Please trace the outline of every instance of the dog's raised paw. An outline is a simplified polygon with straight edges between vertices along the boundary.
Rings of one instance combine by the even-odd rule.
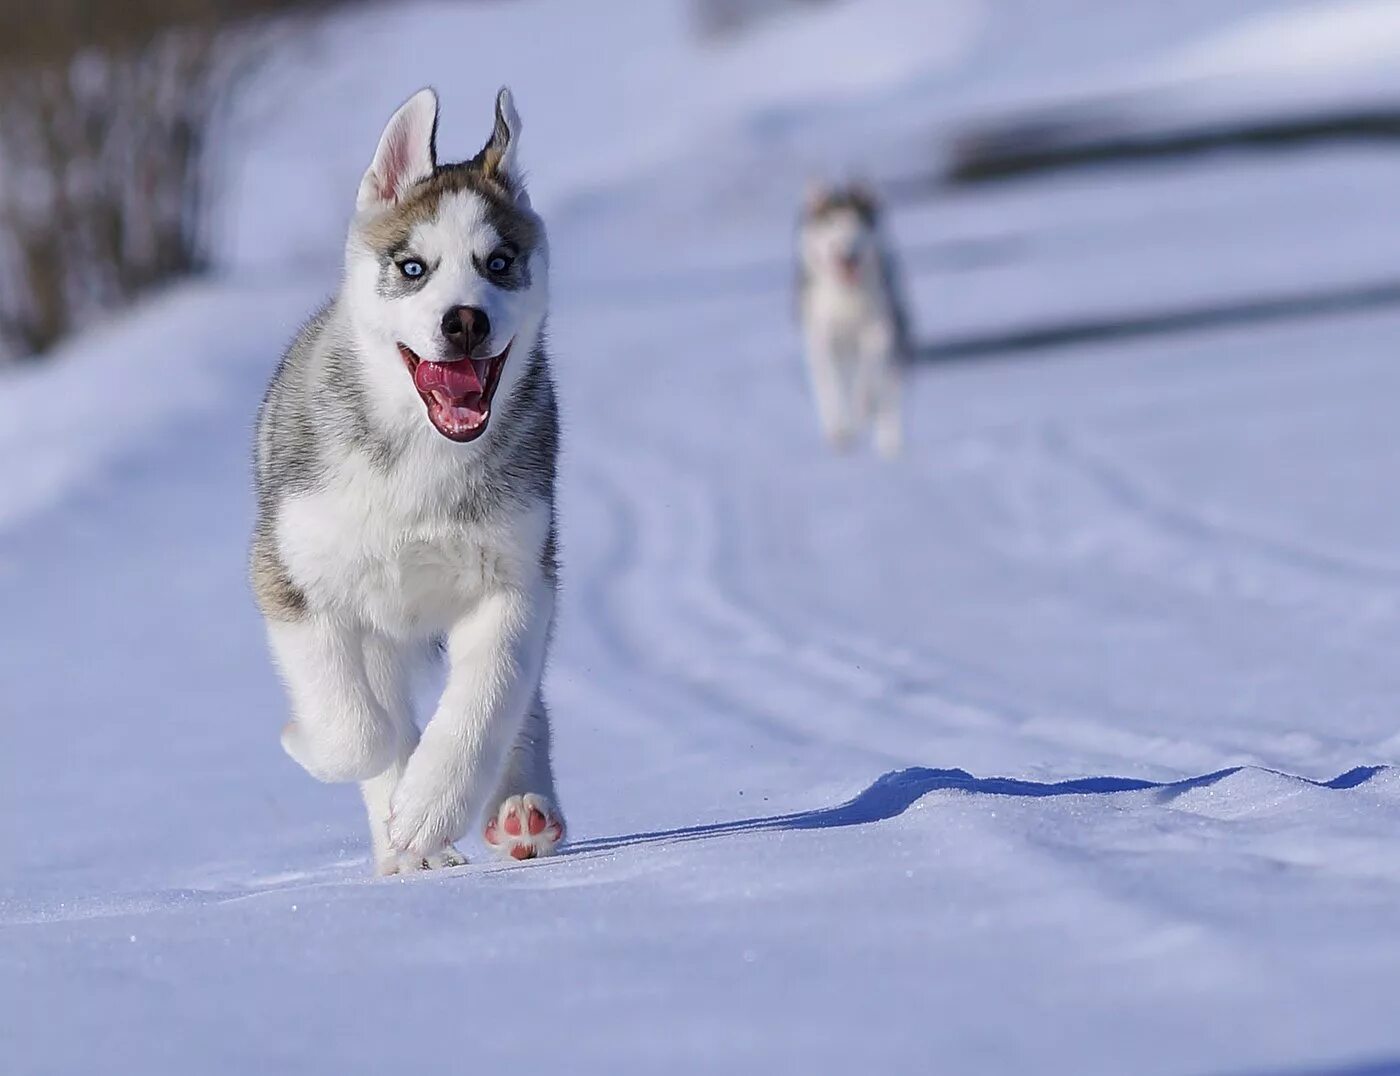
[[[564,822],[561,814],[548,798],[534,793],[509,796],[502,801],[496,813],[487,820],[484,831],[484,838],[487,844],[500,855],[520,860],[535,858],[551,854],[562,839],[564,831]]]

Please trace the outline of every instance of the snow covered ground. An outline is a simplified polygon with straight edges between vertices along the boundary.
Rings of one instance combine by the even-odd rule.
[[[1372,146],[1091,172],[903,199],[892,215],[930,357],[911,377],[908,456],[893,464],[823,450],[804,394],[788,295],[791,210],[805,172],[820,164],[902,178],[929,173],[963,103],[1214,39],[1267,5],[1004,4],[883,0],[833,5],[723,47],[691,44],[676,6],[553,3],[393,6],[342,17],[311,46],[265,73],[240,120],[223,267],[0,384],[0,752],[4,768],[0,924],[0,1034],[5,1070],[18,1073],[471,1071],[1371,1074],[1400,1071],[1400,327],[1397,154]],[[244,581],[251,415],[282,344],[334,280],[338,223],[388,109],[423,80],[444,89],[443,144],[465,153],[486,133],[491,90],[512,81],[556,255],[553,337],[568,427],[562,510],[566,592],[549,685],[572,846],[557,859],[373,881],[355,792],[314,784],[277,747],[285,710]],[[462,65],[460,42],[523,42]],[[1034,351],[1036,331],[1097,326]]]

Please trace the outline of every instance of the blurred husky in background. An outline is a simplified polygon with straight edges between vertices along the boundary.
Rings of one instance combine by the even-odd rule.
[[[842,450],[868,425],[873,425],[876,448],[887,458],[899,454],[903,438],[900,396],[901,368],[908,354],[906,318],[892,253],[881,230],[879,200],[862,184],[832,187],[810,185],[799,225],[798,305],[812,390],[823,431],[832,445]]]
[[[548,252],[543,223],[531,208],[517,160],[520,123],[507,89],[500,90],[491,139],[470,162],[438,165],[435,146],[438,104],[434,91],[421,90],[392,116],[359,189],[340,291],[296,338],[275,375],[260,412],[256,449],[257,521],[252,550],[251,580],[294,714],[281,735],[286,753],[320,781],[358,781],[368,810],[376,868],[383,874],[465,863],[452,843],[480,818],[483,838],[500,854],[522,859],[550,853],[563,834],[550,757],[549,719],[540,685],[554,614],[556,585],[555,481],[559,421],[543,335],[548,301]],[[446,651],[446,688],[421,736],[412,712],[412,673]]]

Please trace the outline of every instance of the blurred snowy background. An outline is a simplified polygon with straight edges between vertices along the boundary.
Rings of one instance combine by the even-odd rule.
[[[295,3],[206,0],[1,3],[0,12],[0,835],[0,1043],[14,1073],[462,1070],[1265,1074],[1400,1072],[1400,34],[1396,0],[704,0]],[[549,684],[573,848],[555,860],[373,882],[354,789],[316,786],[277,747],[284,707],[244,580],[251,423],[263,385],[294,328],[335,286],[346,215],[385,118],[421,84],[440,90],[442,154],[467,157],[489,133],[492,93],[510,83],[526,124],[522,152],[554,246],[553,338],[567,429],[562,495],[565,596]],[[921,348],[908,393],[909,451],[896,463],[827,454],[805,393],[791,303],[793,215],[811,176],[868,176],[887,197]]]

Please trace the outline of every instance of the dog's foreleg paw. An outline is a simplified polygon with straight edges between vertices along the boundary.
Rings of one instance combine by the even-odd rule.
[[[466,865],[469,859],[450,843],[435,852],[430,854],[388,852],[376,865],[376,872],[382,876],[387,876],[456,867]]]

